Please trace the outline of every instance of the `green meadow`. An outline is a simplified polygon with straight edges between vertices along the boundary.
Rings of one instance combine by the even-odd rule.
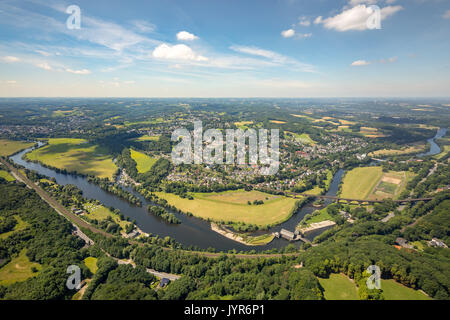
[[[0,269],[0,285],[6,286],[12,284],[16,282],[21,282],[26,280],[38,274],[42,267],[39,263],[30,262],[30,261],[26,255],[26,249],[23,249],[18,256],[14,258],[7,264]],[[32,272],[34,267],[37,272]]]
[[[34,150],[25,156],[30,160],[39,161],[46,165],[69,171],[76,171],[83,174],[93,175],[102,178],[107,178],[111,179],[117,168],[113,161],[112,156],[108,154],[106,149],[90,143],[83,139],[63,138],[56,138],[48,140],[48,145],[38,149]]]
[[[324,295],[326,300],[358,300],[357,288],[353,282],[346,275],[342,274],[330,274],[329,278],[318,278],[320,284],[324,290]]]
[[[35,144],[32,142],[17,141],[2,139],[0,139],[0,156],[9,156],[18,152],[22,150],[33,146]]]
[[[205,219],[210,219],[214,221],[237,222],[242,222],[248,224],[254,224],[260,226],[272,225],[280,223],[289,218],[297,200],[295,199],[282,196],[276,196],[256,191],[248,191],[239,190],[216,193],[193,193],[194,200],[190,200],[186,198],[182,198],[176,195],[167,193],[159,192],[156,193],[158,197],[165,199],[172,205],[178,208],[184,212],[190,212],[195,216]],[[248,205],[248,201],[252,202],[255,200],[261,200],[265,203],[261,205]]]
[[[137,165],[137,169],[139,173],[143,173],[149,171],[154,164],[158,160],[149,156],[144,153],[137,151],[133,149],[130,149],[131,154],[131,158],[135,161]]]

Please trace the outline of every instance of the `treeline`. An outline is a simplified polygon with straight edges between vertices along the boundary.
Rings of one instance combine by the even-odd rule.
[[[176,217],[173,213],[170,213],[165,209],[161,207],[152,205],[149,205],[147,209],[149,213],[150,213],[158,217],[159,217],[169,223],[174,224],[180,224],[181,220]]]
[[[88,176],[86,181],[97,184],[99,187],[108,192],[115,195],[120,198],[125,200],[132,204],[139,206],[142,206],[142,203],[139,198],[134,195],[130,192],[126,190],[125,190],[118,185],[109,181],[109,180],[96,177]]]

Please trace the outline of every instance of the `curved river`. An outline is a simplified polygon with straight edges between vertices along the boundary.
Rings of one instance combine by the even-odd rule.
[[[247,251],[252,249],[259,251],[275,248],[282,248],[290,243],[283,239],[275,239],[269,244],[262,246],[247,246],[227,238],[211,230],[209,222],[193,217],[189,217],[183,214],[172,212],[183,222],[180,224],[169,224],[147,212],[146,208],[150,203],[142,196],[129,187],[125,189],[131,192],[142,200],[142,207],[134,206],[112,194],[105,191],[98,186],[89,182],[83,177],[72,175],[58,173],[37,163],[29,162],[22,159],[23,155],[31,151],[34,148],[29,148],[11,157],[14,162],[30,170],[34,170],[41,174],[55,179],[58,184],[63,185],[72,184],[78,187],[86,198],[99,200],[104,206],[117,208],[126,216],[136,221],[139,228],[145,232],[164,237],[169,236],[178,242],[186,246],[197,246],[204,249],[211,247],[221,251],[227,251],[233,249]],[[307,205],[300,209],[287,221],[270,229],[269,232],[279,231],[283,228],[294,231],[295,227],[307,213],[311,213],[318,208]],[[344,170],[339,170],[334,176],[327,195],[336,195]],[[311,239],[324,231],[322,230],[311,234],[307,237]],[[326,200],[325,205],[329,204],[332,200]],[[295,244],[300,245],[301,241],[295,242]]]
[[[57,183],[61,185],[72,184],[78,187],[86,198],[98,200],[107,207],[111,206],[118,209],[125,215],[135,220],[139,228],[145,232],[150,233],[164,237],[169,236],[178,242],[186,246],[197,246],[204,249],[211,247],[221,251],[226,251],[233,249],[247,251],[252,249],[259,251],[275,248],[280,248],[285,246],[290,243],[283,239],[275,239],[267,245],[261,246],[247,246],[229,239],[211,230],[209,223],[200,219],[173,212],[183,223],[175,225],[167,223],[161,219],[152,215],[147,212],[146,208],[150,203],[142,196],[130,188],[124,188],[141,199],[143,206],[141,207],[134,206],[127,202],[103,190],[98,186],[89,182],[83,177],[58,173],[51,169],[46,168],[37,163],[29,162],[22,159],[23,155],[31,151],[34,148],[29,148],[11,157],[14,162],[30,170],[34,170],[43,175],[55,178]],[[274,232],[279,231],[283,228],[292,231],[305,215],[312,212],[317,209],[311,205],[307,205],[300,209],[287,221],[270,229],[269,232]],[[448,129],[440,128],[434,138],[427,140],[430,144],[430,152],[420,154],[417,156],[423,156],[432,155],[440,153],[440,149],[434,140],[443,137]],[[334,176],[327,195],[335,196],[342,178],[344,172],[341,168]],[[324,231],[319,229],[319,231],[309,234],[307,238],[311,239]],[[328,205],[333,200],[327,199],[323,205]],[[301,241],[294,243],[299,245]],[[38,146],[43,146],[40,142]]]

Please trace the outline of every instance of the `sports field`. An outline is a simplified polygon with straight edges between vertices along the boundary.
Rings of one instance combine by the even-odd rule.
[[[381,287],[385,300],[432,300],[427,295],[420,291],[409,288],[399,283],[392,279],[386,280],[381,278]]]
[[[132,159],[135,160],[135,161],[137,165],[137,169],[139,173],[143,173],[146,172],[151,169],[151,168],[157,160],[157,159],[151,157],[141,152],[137,151],[133,149],[130,149]]]
[[[345,198],[375,200],[381,200],[387,198],[397,198],[399,194],[403,191],[408,181],[414,177],[414,174],[410,172],[399,172],[391,171],[383,173],[381,167],[360,167],[347,172],[343,180],[342,191],[340,197]]]
[[[382,175],[382,167],[359,167],[361,168],[356,168],[346,173],[343,180],[342,191],[340,197],[344,198],[359,199],[366,199],[369,195],[381,177]]]
[[[358,300],[357,289],[355,285],[346,275],[340,274],[330,274],[329,278],[318,278],[320,284],[324,290],[324,295],[326,300]]]
[[[16,282],[20,282],[37,275],[41,269],[41,265],[37,263],[30,262],[26,254],[26,249],[23,249],[18,256],[14,258],[7,264],[0,269],[0,285],[6,286]],[[33,272],[33,266],[38,272]]]
[[[280,223],[290,217],[293,208],[297,200],[281,196],[276,196],[256,191],[249,191],[238,190],[236,191],[229,191],[217,193],[193,193],[194,200],[184,199],[176,195],[160,192],[156,193],[158,197],[166,199],[172,205],[178,208],[184,212],[190,212],[195,216],[216,221],[235,222],[242,222],[248,224],[254,224],[260,226],[272,225]],[[255,200],[263,200],[265,204],[259,205],[248,205],[248,201],[252,202]]]
[[[33,146],[34,144],[33,142],[15,141],[3,139],[0,139],[0,156],[9,156],[22,150]]]
[[[112,156],[108,154],[106,149],[100,147],[89,143],[83,139],[60,138],[49,139],[49,144],[41,148],[34,150],[25,156],[30,160],[36,160],[50,166],[69,171],[76,171],[80,173],[92,175],[102,178],[107,178],[111,179],[117,168],[113,162]]]

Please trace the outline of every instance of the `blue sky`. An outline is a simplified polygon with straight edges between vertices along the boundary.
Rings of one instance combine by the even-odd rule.
[[[15,1],[1,0],[0,8],[0,96],[12,96],[155,97],[385,97],[450,96],[450,0],[309,0],[258,0],[108,1],[104,0],[86,1]],[[70,15],[65,12],[70,5],[77,5],[81,11],[81,29],[69,29],[66,22]],[[381,29],[374,28],[377,23],[367,24],[367,20],[376,22],[378,16]]]

